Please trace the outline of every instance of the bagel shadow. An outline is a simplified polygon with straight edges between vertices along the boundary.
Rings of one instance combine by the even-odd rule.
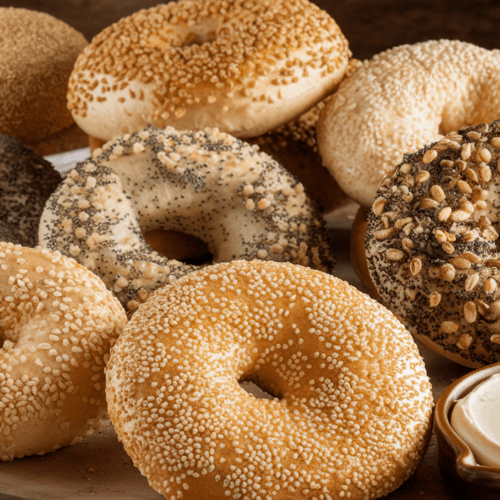
[[[164,499],[150,487],[147,480],[133,464],[131,458],[127,455],[112,426],[111,424],[75,445],[64,447],[54,452],[41,456],[33,456],[2,463],[0,470],[0,500],[19,500],[23,499],[38,500],[87,500],[92,497],[105,498],[109,500],[160,500]]]

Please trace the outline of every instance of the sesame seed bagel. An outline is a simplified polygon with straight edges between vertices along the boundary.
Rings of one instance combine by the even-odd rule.
[[[159,290],[136,313],[114,347],[107,371],[107,397],[110,416],[122,443],[136,465],[148,479],[152,487],[169,499],[208,500],[264,498],[287,499],[371,499],[386,495],[410,476],[424,454],[430,434],[433,399],[425,367],[410,334],[390,312],[345,282],[324,273],[288,263],[234,261],[205,268]],[[275,397],[271,400],[257,399],[239,386],[238,381],[252,381]]]
[[[460,41],[439,40],[400,46],[381,53],[360,65],[343,81],[321,115],[318,124],[318,147],[324,163],[345,193],[363,206],[370,207],[384,178],[394,172],[394,166],[402,161],[403,153],[414,151],[461,127],[496,120],[500,115],[500,50],[488,50]]]
[[[379,190],[369,215],[365,242],[369,272],[375,286],[383,301],[408,327],[419,340],[444,356],[466,366],[477,367],[500,361],[500,290],[497,285],[500,280],[500,255],[498,251],[498,205],[500,174],[498,170],[500,159],[500,120],[489,125],[485,124],[464,128],[412,154],[405,155],[392,177],[386,179]]]
[[[61,176],[50,163],[14,138],[0,133],[0,221],[9,226],[13,239],[9,241],[31,247],[38,245],[38,227],[43,209],[50,194],[54,192],[61,180]]]
[[[126,323],[126,315],[118,302],[97,277],[71,259],[39,247],[32,249],[0,241],[0,459],[6,461],[35,454],[40,455],[80,441],[91,431],[99,427],[102,418],[106,415],[104,367],[111,347]]]
[[[115,23],[98,34],[78,59],[70,79],[68,96],[69,108],[79,126],[91,136],[104,140],[135,131],[149,124],[162,128],[168,125],[191,130],[215,127],[239,137],[258,136],[297,117],[325,97],[341,79],[346,68],[350,54],[347,43],[338,26],[328,14],[307,0],[208,0],[204,1],[180,0],[138,12]]]
[[[47,14],[19,8],[0,8],[0,74],[0,133],[11,135],[26,143],[33,144],[73,124],[73,119],[67,107],[67,93],[68,81],[77,57],[87,44],[83,35],[65,23]]]
[[[151,291],[197,268],[163,256],[153,250],[145,241],[143,233],[159,229],[177,231],[197,237],[206,244],[215,262],[258,259],[290,261],[330,272],[334,265],[321,215],[305,194],[303,186],[293,176],[270,157],[251,146],[215,129],[195,132],[179,132],[172,128],[162,130],[149,127],[109,143],[103,149],[93,152],[96,156],[76,166],[47,202],[40,224],[40,240],[42,245],[71,256],[101,277],[129,311],[135,310]]]

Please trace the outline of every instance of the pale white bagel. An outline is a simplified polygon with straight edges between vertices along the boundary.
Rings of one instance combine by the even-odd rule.
[[[148,245],[141,233],[155,230],[178,231],[197,237],[206,244],[215,262],[260,259],[293,262],[330,272],[334,263],[321,214],[304,192],[304,188],[293,176],[274,160],[254,147],[216,129],[194,132],[180,132],[170,127],[164,130],[149,127],[131,135],[116,139],[95,152],[96,157],[80,164],[66,177],[46,203],[41,219],[39,235],[41,244],[75,258],[78,262],[98,274],[129,311],[135,310],[151,291],[197,269],[195,265],[188,265],[159,254]]]
[[[363,206],[370,207],[383,178],[391,174],[397,164],[402,161],[403,155],[439,139],[444,135],[463,126],[493,121],[500,116],[500,50],[488,50],[460,41],[439,40],[400,46],[384,52],[358,66],[342,83],[320,116],[317,128],[318,145],[324,164],[330,171],[344,192]]]
[[[350,54],[347,42],[333,19],[325,12],[307,0],[250,0],[233,2],[181,0],[138,12],[110,26],[97,36],[78,59],[70,80],[68,96],[69,107],[77,124],[90,135],[103,140],[135,131],[149,124],[162,128],[169,125],[182,130],[215,127],[239,137],[258,136],[297,117],[318,102],[334,88],[345,72]]]

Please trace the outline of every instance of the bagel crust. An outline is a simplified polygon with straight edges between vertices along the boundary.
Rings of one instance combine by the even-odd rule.
[[[209,500],[262,498],[291,499],[368,499],[382,497],[399,486],[412,473],[424,454],[430,433],[433,402],[430,383],[422,360],[409,333],[390,312],[345,282],[321,272],[287,263],[237,261],[207,267],[159,290],[136,313],[113,349],[107,372],[107,397],[111,420],[129,455],[152,486],[166,498],[203,499]],[[238,381],[252,381],[275,397],[271,400],[255,398],[239,386]]]
[[[369,215],[365,242],[369,272],[375,286],[383,301],[408,327],[417,338],[439,353],[465,366],[478,367],[500,361],[500,255],[498,251],[498,217],[500,172],[500,120],[490,125],[484,124],[464,128],[412,154],[405,155],[392,177],[386,179],[380,188]]]
[[[172,128],[161,130],[149,127],[138,132],[113,141],[94,152],[95,158],[82,163],[69,174],[46,204],[40,226],[40,240],[44,246],[73,257],[100,276],[130,312],[136,309],[151,291],[197,268],[160,255],[146,243],[143,233],[159,229],[177,231],[197,237],[206,244],[215,262],[243,259],[261,259],[293,262],[331,272],[334,264],[321,214],[307,197],[301,184],[279,164],[253,147],[215,129],[195,132],[179,132]]]
[[[341,190],[329,171],[323,166],[316,142],[316,126],[320,112],[325,104],[325,99],[297,119],[259,137],[248,139],[248,143],[258,145],[261,150],[268,154],[299,179],[304,186],[307,194],[317,203],[323,214],[329,214],[346,203],[349,199]]]
[[[463,126],[492,122],[500,116],[500,50],[488,50],[460,41],[439,40],[401,46],[385,51],[360,65],[344,80],[323,111],[318,122],[318,146],[323,162],[346,194],[364,207],[370,207],[384,178],[394,172],[394,166],[401,162],[404,154],[414,151]]]
[[[20,243],[13,230],[8,224],[0,220],[0,241],[5,242],[10,242],[16,244],[20,244]]]
[[[335,88],[345,72],[350,54],[347,42],[334,20],[324,11],[307,0],[208,0],[202,1],[180,0],[138,12],[119,21],[98,34],[78,59],[70,79],[68,97],[69,107],[77,124],[91,136],[104,140],[135,131],[149,124],[162,128],[169,125],[181,130],[197,130],[213,126],[238,137],[252,137],[260,135],[296,118],[318,102]]]
[[[9,227],[11,237],[9,241],[31,247],[35,247],[38,243],[38,227],[43,209],[48,198],[55,190],[61,181],[61,176],[50,163],[14,138],[0,133],[0,221]]]
[[[40,455],[80,441],[94,429],[98,429],[106,413],[104,369],[110,349],[126,323],[126,315],[119,303],[95,275],[71,259],[39,247],[32,249],[0,241],[0,460],[6,461],[35,454]]]
[[[67,107],[67,93],[68,81],[77,57],[87,44],[83,35],[65,23],[47,14],[26,9],[9,7],[0,9],[0,92],[0,132],[16,137],[24,143],[33,144],[73,124],[73,119]]]

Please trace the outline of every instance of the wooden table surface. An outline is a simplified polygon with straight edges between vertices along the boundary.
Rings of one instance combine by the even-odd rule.
[[[365,0],[315,0],[316,4],[325,9],[334,17],[349,41],[354,57],[364,59],[393,46],[431,39],[447,38],[463,40],[488,48],[500,48],[500,4],[486,0]],[[114,500],[153,500],[162,498],[151,489],[126,455],[113,430],[110,428],[78,444],[42,457],[32,457],[0,464],[0,499],[61,500],[99,499]],[[80,30],[89,40],[106,26],[141,8],[147,8],[162,2],[155,0],[0,0],[0,6],[15,6],[48,12]],[[386,497],[391,500],[451,500],[438,469],[437,443],[434,433],[426,456],[414,475],[401,488]],[[441,358],[422,346],[421,350],[437,398],[450,383],[466,373],[467,369]],[[336,274],[361,288],[362,286],[352,270],[347,252],[349,232],[344,229],[335,232],[338,261]]]

